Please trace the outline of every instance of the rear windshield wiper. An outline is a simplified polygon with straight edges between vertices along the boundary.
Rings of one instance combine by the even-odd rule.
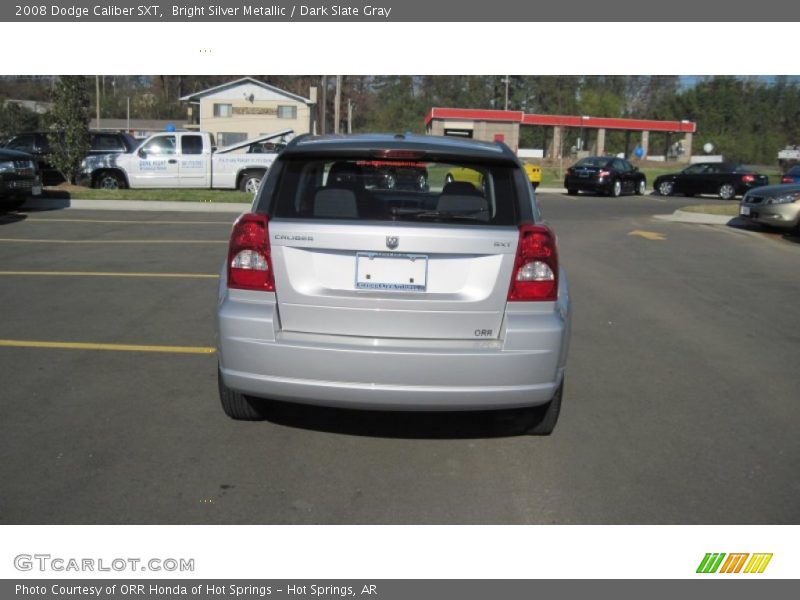
[[[396,207],[392,209],[392,216],[406,216],[418,219],[445,220],[457,220],[480,221],[486,220],[487,213],[483,210],[463,211],[454,212],[423,209],[416,209]]]

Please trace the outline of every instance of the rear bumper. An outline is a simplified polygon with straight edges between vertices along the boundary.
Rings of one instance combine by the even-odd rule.
[[[337,407],[395,410],[485,410],[541,405],[551,400],[563,379],[570,332],[570,320],[566,278],[561,277],[563,292],[559,303],[542,303],[540,307],[523,302],[507,311],[501,340],[406,340],[307,334],[280,331],[274,294],[224,289],[224,280],[217,313],[217,340],[222,380],[229,388],[252,396]]]
[[[610,178],[597,179],[593,178],[566,177],[564,183],[564,187],[568,189],[573,189],[581,191],[606,192],[610,190],[612,183]]]
[[[743,195],[749,191],[749,190],[768,185],[768,181],[766,182],[761,182],[758,181],[754,182],[742,182],[736,185],[736,195]]]

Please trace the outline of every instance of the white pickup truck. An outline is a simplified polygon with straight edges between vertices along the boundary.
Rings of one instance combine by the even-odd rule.
[[[778,162],[780,167],[783,172],[787,171],[795,165],[800,164],[800,145],[791,145],[778,152]]]
[[[165,132],[152,135],[130,153],[94,155],[85,158],[82,170],[82,181],[91,187],[107,189],[134,188],[176,188],[235,189],[255,193],[263,177],[275,159],[279,150],[293,137],[293,131],[289,129],[257,137],[219,149],[214,148],[212,134],[204,132]]]

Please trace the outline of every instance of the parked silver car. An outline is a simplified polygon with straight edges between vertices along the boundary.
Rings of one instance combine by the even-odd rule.
[[[778,184],[780,185],[765,186],[753,189],[747,192],[740,203],[739,216],[758,223],[783,229],[789,229],[800,228],[800,184]]]
[[[505,144],[410,135],[300,136],[289,144],[273,165],[254,202],[253,211],[242,215],[233,226],[227,261],[221,272],[217,316],[220,396],[225,412],[234,419],[260,419],[267,399],[340,407],[397,410],[474,410],[531,407],[530,433],[550,434],[560,410],[570,331],[570,303],[566,276],[558,260],[555,234],[543,223],[523,167]],[[388,164],[407,169],[424,169],[429,176],[426,187],[378,185],[373,171]],[[445,183],[445,174],[455,169],[474,170],[476,176]]]

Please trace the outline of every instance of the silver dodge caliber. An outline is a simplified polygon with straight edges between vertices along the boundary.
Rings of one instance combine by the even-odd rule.
[[[559,264],[555,234],[543,223],[523,167],[506,145],[445,137],[373,135],[297,137],[279,155],[255,198],[252,211],[241,216],[233,226],[227,260],[221,272],[217,314],[220,398],[226,414],[235,419],[263,419],[269,399],[347,408],[434,411],[526,408],[530,434],[551,434],[560,412],[570,331],[570,303],[566,276]]]

